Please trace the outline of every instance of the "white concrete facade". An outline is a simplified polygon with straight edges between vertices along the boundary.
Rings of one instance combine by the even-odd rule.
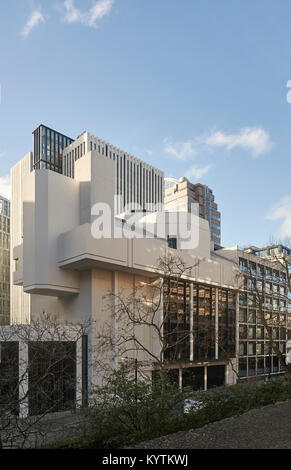
[[[64,149],[63,158],[63,174],[75,178],[75,162],[90,151],[94,151],[114,162],[115,168],[114,193],[120,198],[116,205],[115,213],[118,214],[132,210],[140,209],[150,211],[154,211],[164,203],[164,173],[160,170],[133,156],[87,132],[83,132],[71,145]]]
[[[94,324],[94,328],[101,328],[109,315],[107,293],[121,290],[130,292],[140,282],[159,276],[157,266],[158,258],[170,252],[179,254],[187,265],[196,265],[188,281],[202,283],[215,287],[235,289],[234,263],[211,252],[209,225],[207,221],[200,219],[199,230],[199,242],[196,248],[184,251],[168,248],[167,238],[105,238],[97,239],[92,236],[91,225],[94,220],[91,210],[95,203],[102,202],[113,208],[116,185],[116,160],[107,157],[98,151],[90,150],[74,163],[74,178],[48,170],[38,170],[31,172],[29,167],[30,153],[11,170],[12,184],[12,207],[11,272],[12,276],[11,303],[11,317],[13,323],[27,323],[40,315],[44,311],[58,316],[61,323],[66,321],[76,323],[91,320]],[[148,331],[139,331],[144,340],[152,349],[157,347]],[[93,370],[89,370],[89,384],[98,381],[100,377],[94,377]],[[226,379],[232,384],[235,380],[229,368]],[[94,331],[90,332],[89,343],[94,346]],[[118,360],[113,353],[112,362],[117,364]],[[112,211],[112,227],[116,221]]]

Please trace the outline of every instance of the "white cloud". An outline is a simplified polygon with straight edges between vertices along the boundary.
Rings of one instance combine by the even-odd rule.
[[[168,140],[170,139],[165,139],[165,142],[164,151],[169,154],[180,160],[186,160],[197,155],[197,150],[193,147],[193,143],[189,141],[187,142],[182,142],[172,143]]]
[[[78,9],[75,5],[74,0],[65,0],[64,4],[65,12],[64,21],[68,23],[75,23],[79,22],[83,24],[91,27],[95,27],[97,21],[101,19],[105,16],[109,14],[114,4],[115,0],[99,0],[95,2],[91,9],[85,12]]]
[[[213,132],[208,136],[198,140],[210,147],[225,147],[230,150],[236,147],[240,147],[251,151],[252,155],[255,157],[269,151],[273,147],[273,143],[270,138],[268,132],[261,128],[257,127],[248,127],[240,130],[240,132],[232,134],[227,134],[220,131]]]
[[[96,25],[96,21],[100,19],[109,14],[115,0],[100,0],[95,3],[95,4],[91,9],[89,13],[89,26],[94,26]]]
[[[8,175],[0,177],[0,195],[8,199],[10,199],[10,189],[11,191],[10,182],[10,176]]]
[[[33,11],[30,17],[24,27],[21,33],[22,36],[26,37],[31,33],[32,29],[33,29],[41,23],[43,23],[45,22],[45,18],[40,9],[37,9]]]
[[[64,2],[64,6],[66,10],[66,13],[64,18],[65,22],[70,23],[72,23],[82,21],[82,14],[74,5],[74,1],[72,0],[67,0]]]
[[[204,167],[199,167],[194,165],[190,167],[185,174],[185,176],[189,179],[194,179],[192,178],[198,179],[203,178],[201,177],[208,173],[212,166],[213,165],[208,165]]]
[[[177,159],[183,161],[194,160],[198,153],[197,149],[194,146],[193,142],[189,141],[181,142],[173,142],[168,138],[164,140],[164,151],[170,155],[174,156]],[[202,166],[192,165],[185,174],[186,177],[190,179],[199,179],[203,177],[209,171],[212,166],[211,164],[206,166]]]
[[[280,237],[291,237],[291,196],[286,196],[275,206],[273,208],[267,216],[267,219],[272,220],[282,220],[282,224],[280,228]]]

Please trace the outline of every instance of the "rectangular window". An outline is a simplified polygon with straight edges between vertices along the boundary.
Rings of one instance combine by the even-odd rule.
[[[240,325],[239,328],[239,335],[240,339],[246,339],[247,337],[247,329],[246,325]]]
[[[258,342],[257,344],[256,342],[256,354],[259,355],[263,355],[263,344],[262,342]]]
[[[239,376],[242,377],[246,377],[247,375],[247,359],[240,358],[239,361]]]
[[[259,375],[264,373],[264,359],[262,358],[258,358],[257,361],[257,374]]]
[[[256,353],[256,351],[255,346],[256,346],[255,342],[248,342],[248,355],[255,355]]]
[[[248,361],[248,375],[250,376],[254,376],[256,373],[256,359],[254,358],[249,358]]]
[[[272,277],[272,269],[270,268],[266,268],[266,279],[270,280],[274,279]]]
[[[177,249],[177,238],[175,237],[169,236],[167,237],[168,241],[168,247],[173,249]]]
[[[239,260],[240,268],[242,271],[247,272],[248,268],[248,265],[247,260],[240,258]]]
[[[254,339],[255,337],[255,327],[253,326],[248,326],[248,339]]]
[[[256,265],[256,263],[252,262],[249,263],[250,273],[254,276],[256,276],[257,272]]]
[[[258,328],[257,326],[256,333],[256,337],[260,339],[263,339],[264,335],[264,328],[260,326]]]
[[[240,342],[239,345],[239,355],[241,356],[245,356],[247,353],[247,343],[245,342]]]
[[[248,313],[248,322],[251,323],[256,323],[256,311],[254,310],[250,310],[249,308]]]
[[[257,265],[257,272],[259,277],[264,277],[264,267],[261,265]]]

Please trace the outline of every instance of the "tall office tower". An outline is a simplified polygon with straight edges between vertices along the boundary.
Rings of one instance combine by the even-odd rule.
[[[10,321],[10,201],[0,195],[0,325],[9,325]]]
[[[33,132],[34,138],[34,151],[31,160],[31,170],[36,169],[49,169],[57,172],[62,173],[63,164],[62,163],[64,148],[71,144],[74,140],[66,136],[43,125],[41,125]]]
[[[200,184],[193,184],[186,179],[188,178],[182,178],[179,180],[172,178],[165,178],[165,197],[164,201],[165,205],[165,210],[176,210],[189,212],[193,211],[202,218],[208,220],[210,228],[211,239],[214,243],[214,246],[218,248],[221,242],[221,216],[212,191],[208,186]],[[196,208],[195,204],[199,204],[199,214]]]
[[[164,197],[164,173],[158,169],[112,145],[94,136],[87,132],[84,132],[63,151],[63,174],[74,179],[74,166],[76,161],[87,153],[91,151],[103,156],[114,161],[115,171],[115,183],[114,194],[120,197],[115,209],[116,214],[138,210],[153,212],[161,209]]]

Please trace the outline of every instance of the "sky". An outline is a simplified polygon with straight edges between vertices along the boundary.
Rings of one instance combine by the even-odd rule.
[[[263,246],[274,240],[283,240],[291,234],[291,3],[286,0],[12,0],[0,0],[0,82],[1,90],[0,113],[0,194],[9,195],[9,169],[32,149],[32,131],[42,123],[75,139],[85,130],[162,169],[166,175],[178,178],[186,176],[192,181],[208,185],[213,191],[222,215],[222,245]]]

